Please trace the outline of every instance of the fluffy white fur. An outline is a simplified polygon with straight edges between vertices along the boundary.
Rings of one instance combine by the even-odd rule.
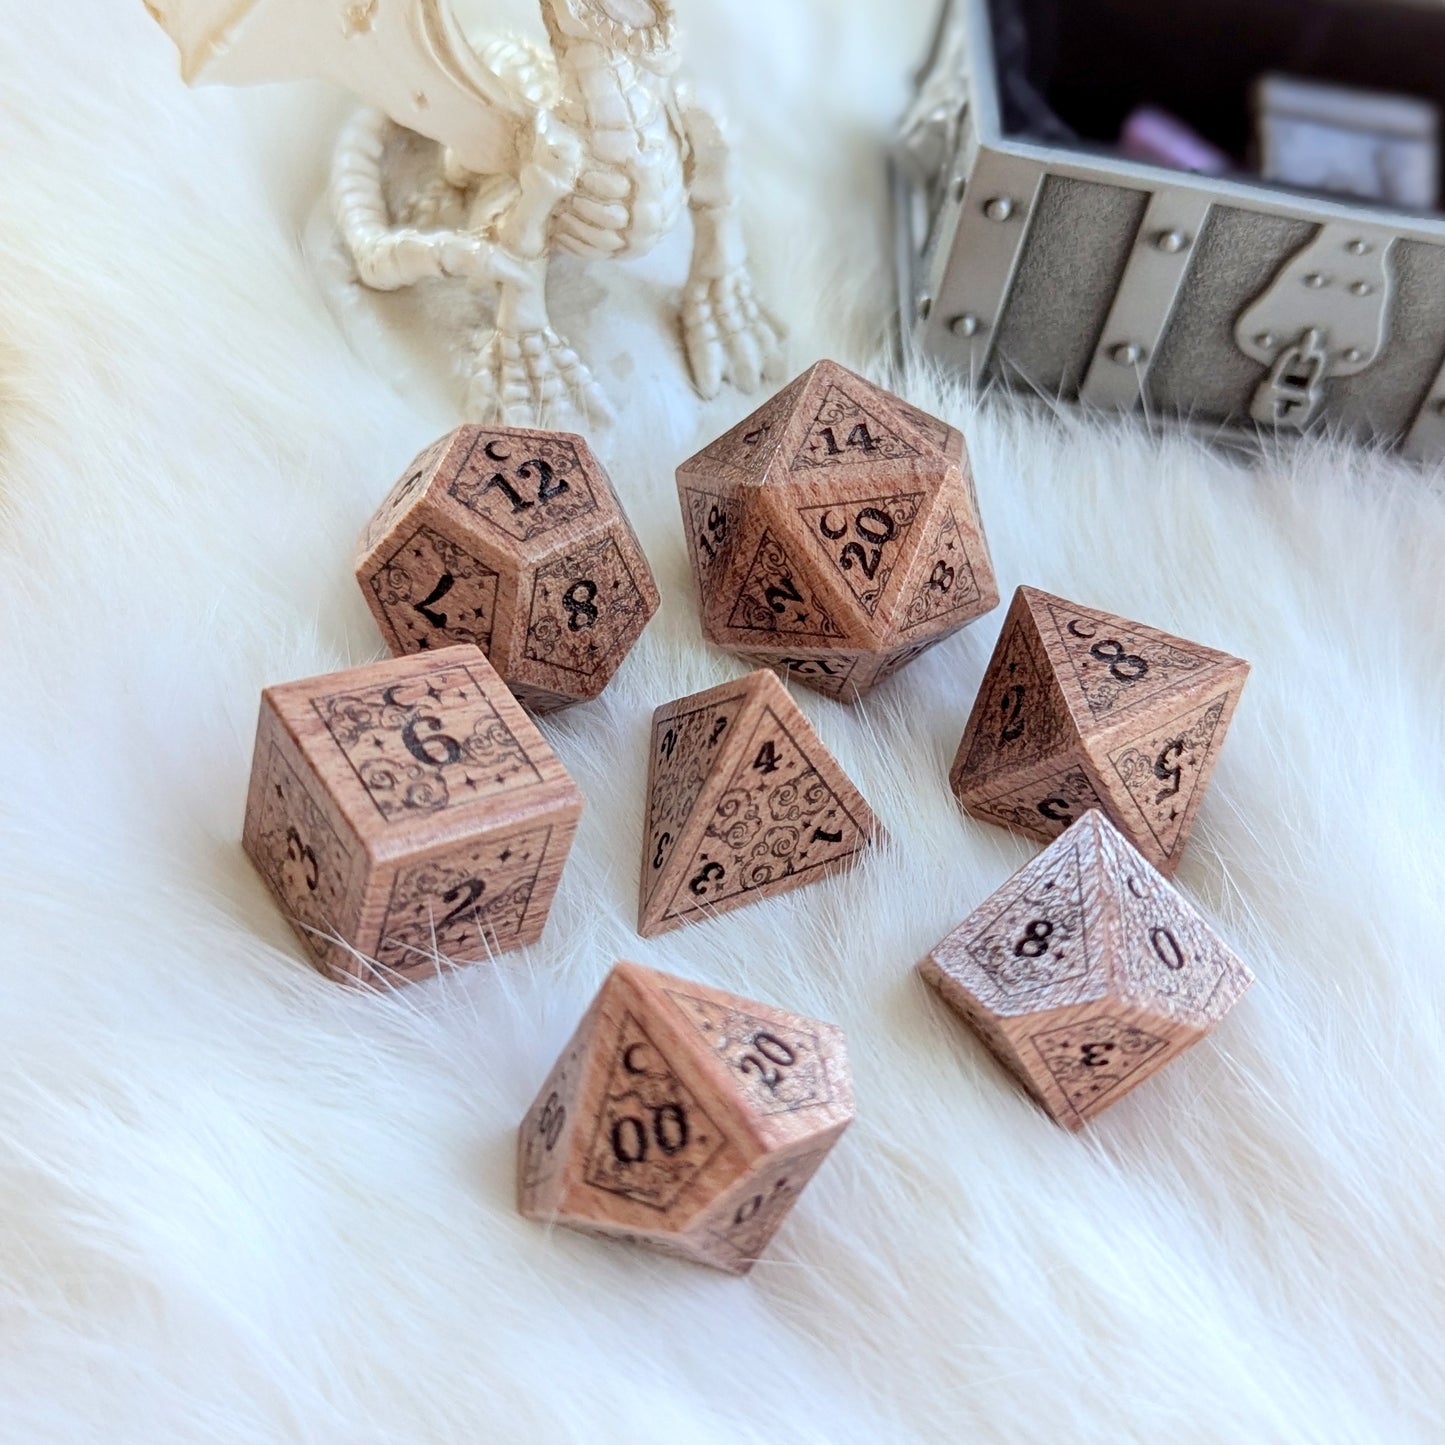
[[[1002,586],[1032,582],[1243,654],[1256,664],[1181,880],[1258,971],[1259,985],[1215,1037],[1076,1139],[1039,1115],[916,981],[913,962],[1031,852],[1031,845],[960,817],[945,772],[1003,613],[984,619],[854,712],[806,693],[800,702],[892,831],[893,843],[854,874],[645,945],[633,933],[647,716],[655,704],[740,671],[699,639],[671,468],[747,408],[736,393],[702,407],[688,389],[671,320],[687,251],[562,276],[559,315],[625,412],[601,447],[654,563],[665,606],[605,697],[546,726],[590,805],[543,944],[389,998],[347,992],[313,974],[237,846],[256,701],[263,684],[375,658],[381,646],[349,573],[353,535],[405,460],[454,421],[455,395],[424,359],[393,377],[347,344],[300,245],[342,104],[319,90],[190,93],[139,3],[4,4],[0,586],[0,868],[0,1439],[114,1445],[529,1441],[724,1442],[1037,1441],[1408,1442],[1445,1432],[1441,1118],[1445,1116],[1445,772],[1445,511],[1438,475],[1316,441],[1249,467],[1177,434],[1022,409],[913,375],[906,391],[965,426]],[[513,1211],[513,1130],[602,975],[622,955],[838,1020],[849,1030],[860,1117],[751,1279],[740,1281],[525,1223]],[[891,303],[880,153],[931,20],[930,0],[689,0],[690,54],[739,123],[761,286],[790,323],[793,371],[824,353],[874,370]]]

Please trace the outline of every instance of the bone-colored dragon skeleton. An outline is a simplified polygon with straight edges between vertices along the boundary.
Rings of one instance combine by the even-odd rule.
[[[590,260],[647,254],[691,210],[695,242],[681,310],[682,340],[697,390],[710,398],[727,381],[749,391],[781,366],[780,328],[758,304],[749,275],[731,163],[720,120],[677,81],[676,23],[671,0],[539,0],[551,51],[503,37],[477,49],[464,37],[449,0],[146,0],[151,11],[179,46],[186,79],[238,84],[309,77],[336,80],[368,103],[343,128],[334,154],[332,190],[338,224],[362,283],[389,291],[437,277],[456,277],[495,294],[495,327],[465,360],[468,417],[524,425],[561,411],[604,420],[611,410],[587,367],[551,324],[545,295],[549,258],[560,251]],[[386,157],[393,126],[417,133],[438,146],[433,178],[402,206],[387,199]]]

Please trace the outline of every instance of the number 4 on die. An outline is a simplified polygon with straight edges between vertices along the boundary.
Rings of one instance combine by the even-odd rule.
[[[653,716],[638,932],[650,936],[819,879],[854,864],[881,832],[872,812],[776,676],[762,669],[747,677],[664,705]]]

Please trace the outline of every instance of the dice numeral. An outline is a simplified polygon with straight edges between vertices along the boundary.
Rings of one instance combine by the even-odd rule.
[[[1006,689],[1000,701],[1000,710],[1002,714],[1002,724],[998,738],[999,745],[1004,746],[1018,739],[1024,733],[1026,722],[1023,713],[1023,707],[1026,691],[1024,685],[1014,684]]]
[[[596,624],[600,614],[595,602],[598,592],[597,583],[590,579],[578,579],[571,584],[563,595],[562,606],[569,615],[567,625],[570,631],[576,632],[590,628]]]
[[[1144,658],[1126,652],[1121,642],[1116,639],[1106,639],[1095,643],[1089,649],[1090,655],[1099,661],[1109,663],[1109,674],[1119,682],[1132,682],[1141,679],[1149,673],[1149,664]]]
[[[425,716],[412,713],[401,726],[401,739],[408,752],[418,761],[430,767],[446,767],[457,763],[463,756],[463,749],[456,739],[440,731],[444,726],[442,720],[433,716]],[[423,727],[430,731],[426,738],[419,736],[418,729]]]
[[[1167,968],[1178,971],[1184,968],[1186,960],[1182,948],[1173,932],[1166,927],[1154,927],[1150,933],[1150,942],[1156,954]]]
[[[1055,930],[1052,920],[1032,920],[1026,926],[1022,937],[1015,943],[1014,952],[1018,957],[1037,958],[1049,951],[1049,942]]]
[[[782,1072],[797,1063],[797,1056],[794,1050],[774,1034],[759,1031],[751,1041],[752,1052],[744,1054],[738,1064],[739,1072],[757,1075],[764,1087],[775,1093],[785,1077]]]
[[[298,830],[292,826],[287,829],[286,844],[287,857],[293,862],[306,864],[306,883],[309,891],[316,892],[319,885],[319,865],[316,853],[302,838]]]
[[[453,588],[455,580],[451,573],[447,572],[440,577],[430,594],[420,602],[414,604],[414,610],[418,613],[434,628],[445,629],[448,623],[446,614],[433,610],[434,605],[443,599]]]
[[[1182,766],[1178,760],[1182,758],[1185,750],[1184,739],[1176,738],[1165,746],[1158,755],[1153,764],[1154,776],[1169,785],[1155,793],[1155,803],[1160,803],[1180,792],[1182,779]]]
[[[611,1144],[614,1157],[622,1164],[644,1163],[653,1144],[666,1156],[675,1155],[685,1149],[690,1137],[687,1112],[680,1104],[670,1103],[650,1109],[651,1129],[642,1118],[633,1114],[615,1119],[611,1132]]]
[[[522,495],[502,473],[495,474],[482,488],[483,494],[495,488],[503,493],[510,503],[514,514],[527,510],[536,504],[544,505],[569,491],[567,479],[557,477],[554,468],[542,458],[533,458],[514,469],[514,476],[525,482],[537,481],[535,501]],[[495,460],[503,459],[494,455],[489,445],[488,454]]]
[[[456,905],[436,925],[438,933],[443,932],[450,924],[460,921],[472,912],[486,890],[486,883],[482,880],[473,878],[449,889],[442,896],[443,902]]]

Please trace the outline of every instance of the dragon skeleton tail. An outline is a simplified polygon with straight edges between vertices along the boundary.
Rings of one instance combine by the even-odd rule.
[[[456,276],[495,283],[494,247],[480,236],[455,229],[428,229],[394,224],[382,183],[382,163],[387,137],[394,123],[378,109],[360,108],[343,126],[335,147],[332,166],[332,198],[337,221],[362,283],[377,290],[396,290],[437,276]]]

